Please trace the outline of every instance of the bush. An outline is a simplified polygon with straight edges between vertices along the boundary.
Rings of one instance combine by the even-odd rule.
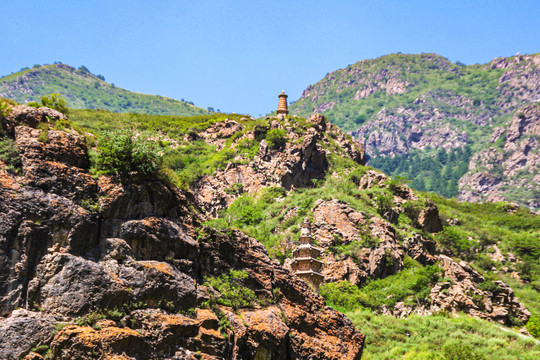
[[[248,307],[253,306],[257,299],[255,292],[253,290],[246,287],[243,280],[248,278],[247,272],[234,270],[231,269],[228,274],[222,274],[217,277],[205,277],[203,285],[214,290],[215,293],[210,293],[210,299],[204,304],[207,306],[212,306],[218,304],[232,307],[236,309],[240,307]]]
[[[260,201],[267,204],[274,204],[276,199],[281,197],[286,196],[286,191],[285,189],[281,187],[276,186],[274,187],[270,187],[265,189],[259,200]]]
[[[341,281],[337,283],[326,283],[321,286],[319,291],[321,296],[332,306],[340,308],[344,310],[353,310],[360,307],[367,302],[366,295],[355,285],[348,281]]]
[[[113,174],[117,174],[124,176],[132,172],[137,172],[146,175],[156,175],[162,167],[162,162],[161,157],[158,152],[158,145],[142,136],[136,136],[131,130],[118,130],[106,134],[100,139],[98,147],[97,164],[97,168],[104,173]]]
[[[66,100],[58,93],[54,94],[50,94],[49,96],[45,96],[41,97],[41,106],[47,107],[53,109],[54,109],[66,115],[69,113],[69,109],[67,106]]]
[[[262,220],[264,216],[264,212],[261,206],[258,206],[253,199],[253,198],[247,195],[245,195],[235,200],[229,207],[225,215],[227,216],[229,221],[231,225],[239,226],[246,225],[253,225],[257,224]]]
[[[282,148],[285,145],[286,141],[286,133],[284,130],[280,129],[273,129],[268,132],[266,136],[266,140],[268,144],[271,149],[278,150]]]
[[[464,344],[460,341],[453,341],[445,344],[442,348],[442,353],[444,354],[444,358],[448,360],[461,360],[465,359],[470,360],[482,360],[487,359],[483,354],[477,351],[473,345],[469,344]]]
[[[8,138],[0,138],[0,161],[7,165],[8,169],[16,173],[20,171],[22,164],[18,149],[15,140]]]
[[[530,334],[534,337],[538,339],[540,339],[540,316],[536,315],[532,315],[529,319],[526,325],[526,327]]]

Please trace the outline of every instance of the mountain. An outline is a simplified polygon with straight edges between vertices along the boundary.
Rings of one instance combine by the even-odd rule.
[[[188,118],[164,117],[167,126],[158,126],[157,115],[132,114],[133,130],[122,129],[122,121],[104,121],[108,116],[124,115],[97,111],[69,119],[55,110],[1,103],[0,149],[0,358],[173,358],[360,359],[363,352],[368,359],[403,358],[483,359],[500,358],[536,359],[540,354],[540,345],[526,333],[539,336],[540,217],[512,203],[467,204],[412,190],[405,183],[366,166],[363,146],[322,116],[258,119],[226,114]],[[294,274],[294,251],[307,230],[321,254],[311,262],[321,263],[324,281],[318,294]]]
[[[537,106],[540,96],[540,54],[498,58],[487,64],[466,66],[460,63],[455,64],[436,54],[409,55],[405,54],[394,54],[370,60],[365,60],[328,74],[322,80],[306,89],[299,100],[290,106],[292,113],[305,116],[320,112],[365,144],[370,164],[392,175],[408,177],[415,189],[433,191],[448,197],[457,197],[461,200],[476,201],[513,201],[536,209],[540,208],[540,198],[537,185],[540,180],[538,155],[540,130],[540,119],[531,107]],[[505,139],[516,125],[516,119],[523,113],[529,114],[526,133],[520,134],[519,154],[505,145]],[[495,169],[487,178],[485,167],[481,169],[477,166],[478,157],[486,158],[485,152],[496,154]]]
[[[45,65],[41,66],[37,65],[30,69],[25,69],[16,73],[0,78],[0,97],[8,98],[23,103],[34,101],[38,103],[42,96],[59,93],[67,100],[68,106],[79,109],[103,109],[111,111],[167,115],[196,115],[209,113],[209,111],[195,106],[189,102],[180,101],[161,96],[136,93],[119,88],[112,84],[107,83],[102,75],[94,75],[84,66],[77,69],[68,65],[60,64]]]

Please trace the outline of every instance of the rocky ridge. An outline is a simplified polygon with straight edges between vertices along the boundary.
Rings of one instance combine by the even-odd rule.
[[[327,152],[324,147],[330,143],[329,137],[333,136],[332,140],[339,148],[343,154],[359,164],[365,164],[363,145],[347,137],[333,125],[328,123],[323,116],[316,114],[308,119],[306,129],[293,127],[293,120],[289,119],[282,123],[275,119],[271,121],[269,128],[256,128],[246,132],[231,145],[232,148],[245,139],[253,141],[259,139],[260,133],[275,130],[280,130],[284,132],[283,145],[271,147],[266,140],[261,140],[257,155],[252,160],[246,161],[240,157],[230,162],[224,170],[220,170],[213,174],[202,177],[193,188],[198,205],[206,211],[215,215],[220,210],[231,204],[237,196],[245,192],[251,195],[258,193],[261,189],[276,186],[282,187],[288,190],[311,185],[313,180],[323,179],[329,168]],[[240,124],[233,124],[226,122],[217,124],[199,135],[206,142],[214,145],[223,146],[225,138],[229,138],[237,131],[243,130]],[[231,129],[226,132],[222,129]],[[239,191],[230,191],[235,188]]]
[[[408,55],[396,54],[375,59],[362,61],[343,69],[329,73],[323,80],[307,88],[300,99],[291,106],[291,112],[305,116],[321,111],[334,122],[351,133],[355,138],[364,143],[369,157],[390,159],[398,157],[414,170],[406,175],[412,179],[419,173],[418,167],[410,164],[407,155],[414,153],[421,157],[434,158],[434,152],[442,148],[449,152],[453,149],[464,149],[466,145],[472,146],[475,158],[470,159],[469,168],[474,167],[479,157],[485,157],[491,148],[490,137],[509,130],[514,120],[507,120],[523,112],[523,107],[535,104],[540,100],[540,55],[519,55],[508,58],[498,58],[485,65],[459,66],[435,54]],[[538,197],[529,186],[521,187],[521,182],[528,183],[527,175],[523,172],[516,173],[511,169],[516,167],[513,161],[500,163],[501,170],[512,173],[513,181],[488,179],[472,171],[463,177],[455,194],[464,200],[481,201],[492,199],[511,201],[534,207]],[[520,161],[535,164],[534,155],[521,151]],[[479,196],[477,191],[480,187],[487,192],[487,196]],[[528,167],[534,172],[539,171],[537,167]],[[443,189],[434,189],[440,193]]]
[[[404,257],[409,257],[424,265],[440,264],[443,279],[455,279],[455,285],[449,293],[447,282],[434,284],[429,299],[404,310],[400,302],[393,309],[381,308],[381,312],[402,316],[412,313],[433,314],[441,311],[464,312],[474,316],[509,325],[513,317],[525,322],[530,314],[516,298],[512,290],[504,283],[496,284],[497,291],[487,292],[480,289],[486,280],[476,272],[467,285],[460,284],[464,278],[461,273],[473,271],[464,261],[455,267],[447,266],[447,261],[454,261],[447,256],[447,251],[419,231],[405,237],[396,230],[395,224],[400,214],[404,214],[408,202],[418,205],[417,212],[411,215],[416,228],[427,233],[436,233],[443,229],[437,206],[430,201],[420,202],[417,195],[405,184],[391,185],[388,176],[374,170],[367,170],[357,182],[358,189],[367,193],[376,188],[388,189],[392,194],[391,206],[378,217],[374,217],[360,211],[356,211],[348,204],[336,199],[318,199],[309,210],[313,217],[312,232],[319,245],[326,250],[320,259],[325,263],[323,274],[327,283],[346,280],[359,287],[374,279],[381,279],[404,270]],[[327,151],[324,146],[332,137],[339,145],[343,155],[363,164],[363,150],[360,144],[348,140],[331,124],[327,124],[324,116],[314,115],[307,121],[310,126],[301,137],[288,123],[282,124],[276,120],[268,119],[269,129],[286,129],[287,142],[281,148],[271,149],[265,140],[261,141],[258,153],[251,162],[244,164],[230,164],[223,170],[218,170],[215,174],[203,176],[193,189],[199,206],[216,217],[244,193],[257,197],[265,188],[278,186],[290,191],[297,187],[310,186],[313,179],[321,179],[328,175]],[[245,130],[237,124],[216,124],[214,128],[200,135],[205,141],[222,146],[224,138],[234,138],[234,133],[225,129]],[[257,129],[245,132],[231,146],[241,141],[243,137],[255,140]],[[283,217],[282,223],[297,215],[297,208],[292,208]],[[290,270],[292,259],[288,258],[283,265]],[[372,200],[372,206],[377,207],[375,196]],[[342,251],[338,249],[348,247],[353,250]],[[221,139],[213,134],[224,134]],[[292,249],[295,244],[284,244]],[[334,172],[337,177],[344,175]]]
[[[54,358],[193,359],[265,358],[360,359],[364,338],[343,315],[326,306],[324,301],[289,271],[270,259],[263,245],[239,232],[223,233],[200,226],[206,217],[194,210],[197,206],[191,195],[157,180],[134,175],[124,183],[111,176],[91,177],[88,171],[89,164],[86,146],[81,136],[74,132],[47,130],[45,142],[39,140],[41,132],[28,126],[30,118],[14,127],[14,134],[23,162],[22,176],[17,176],[4,168],[0,169],[0,340],[0,357],[8,359],[41,359],[47,347]],[[254,291],[258,300],[250,306],[237,309],[219,305],[208,308],[202,305],[212,297],[212,291],[204,285],[204,280],[227,272],[232,269],[245,271],[247,275],[241,285]],[[26,116],[34,117],[29,109]]]

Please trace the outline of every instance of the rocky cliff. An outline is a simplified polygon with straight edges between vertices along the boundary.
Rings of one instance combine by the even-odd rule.
[[[201,225],[207,215],[197,210],[200,200],[161,181],[132,174],[129,180],[108,176],[91,176],[86,146],[82,137],[74,131],[40,130],[29,126],[46,120],[46,109],[19,108],[10,122],[22,162],[22,174],[18,175],[1,163],[0,178],[0,357],[4,359],[80,358],[151,359],[307,359],[360,359],[364,338],[345,316],[326,306],[323,299],[276,261],[269,258],[266,249],[260,243],[238,231],[224,233]],[[207,282],[232,270],[247,274],[234,281],[254,294],[248,305],[233,307],[214,302],[215,291]],[[317,147],[306,140],[293,151],[301,153],[301,168],[317,158]],[[282,175],[292,186],[304,180]]]
[[[475,154],[469,162],[469,171],[460,180],[459,185],[461,189],[459,199],[463,201],[505,201],[503,193],[508,192],[532,194],[524,198],[526,205],[532,208],[540,208],[540,190],[538,186],[540,182],[540,157],[539,153],[540,125],[540,107],[535,104],[522,108],[516,112],[509,123],[505,126],[494,128],[490,142],[500,146],[491,146]]]
[[[373,165],[392,175],[403,175],[409,177],[416,189],[433,191],[448,197],[458,196],[462,199],[474,201],[490,199],[502,199],[536,207],[538,196],[529,186],[521,187],[520,183],[529,183],[527,172],[515,172],[513,162],[498,161],[502,172],[512,173],[513,181],[488,179],[471,170],[463,179],[468,170],[493,147],[491,140],[513,127],[511,118],[523,113],[522,107],[536,103],[540,98],[540,55],[519,55],[508,58],[498,58],[485,65],[472,65],[454,64],[435,54],[408,55],[395,54],[371,60],[365,60],[328,74],[323,80],[307,88],[300,99],[291,106],[292,113],[307,116],[315,112],[323,112],[332,122],[349,131],[355,138],[364,143]],[[526,154],[522,151],[521,161],[525,161],[532,172],[538,172],[533,155],[527,149]],[[505,147],[497,149],[500,154],[509,150]],[[485,196],[476,192],[481,186]],[[438,156],[442,148],[445,153]]]

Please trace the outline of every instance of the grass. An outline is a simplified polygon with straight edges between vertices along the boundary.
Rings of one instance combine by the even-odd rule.
[[[415,315],[402,319],[384,315],[376,315],[367,310],[345,311],[345,313],[353,323],[366,337],[365,349],[362,358],[364,360],[426,360],[430,359],[435,360],[485,360],[491,359],[510,360],[531,360],[540,358],[540,346],[530,339],[524,339],[513,333],[507,332],[489,322],[461,315],[456,318],[442,315],[422,316]]]

